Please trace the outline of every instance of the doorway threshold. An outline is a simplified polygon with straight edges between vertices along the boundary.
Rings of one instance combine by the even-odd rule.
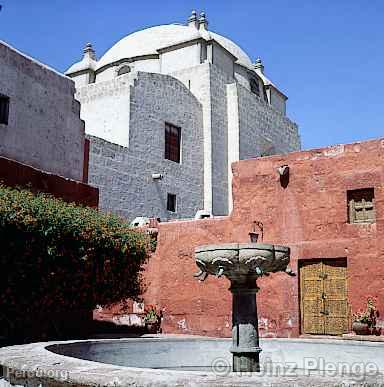
[[[344,340],[364,341],[377,342],[384,342],[384,337],[383,335],[379,336],[373,335],[358,335],[350,333],[346,333],[348,334],[336,335],[320,335],[302,334],[298,337],[300,338],[315,339],[320,339],[325,340],[323,339]]]

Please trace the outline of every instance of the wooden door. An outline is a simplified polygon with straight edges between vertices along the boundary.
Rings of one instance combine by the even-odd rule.
[[[339,335],[348,331],[348,312],[346,267],[346,259],[320,259],[314,260],[303,261],[300,266],[300,291],[301,321],[302,333],[311,334]]]

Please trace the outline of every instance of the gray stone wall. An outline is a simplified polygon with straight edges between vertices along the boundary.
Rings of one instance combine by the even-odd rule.
[[[232,75],[214,64],[206,63],[199,66],[172,73],[176,77],[189,87],[203,105],[204,139],[204,188],[205,208],[212,211],[215,215],[224,215],[231,211],[231,178],[230,165],[232,161],[254,157],[269,153],[283,153],[300,149],[300,142],[297,125],[259,97],[249,91],[247,87],[234,82]],[[227,96],[227,86],[232,84],[235,89],[231,96]],[[228,133],[231,137],[232,142],[228,142]]]
[[[101,109],[111,112],[111,119],[103,124],[107,132],[116,133],[115,127],[111,123],[116,115],[130,116],[119,122],[119,132],[126,140],[127,148],[94,139],[91,149],[91,166],[90,181],[98,186],[101,192],[101,208],[119,213],[130,219],[136,216],[153,216],[165,219],[174,218],[192,217],[198,209],[209,209],[216,215],[224,215],[231,211],[231,162],[268,153],[283,153],[300,148],[300,141],[295,124],[244,87],[236,83],[232,75],[214,64],[206,63],[174,72],[170,76],[140,72],[122,76],[117,79],[89,86],[98,90],[94,94],[103,101]],[[164,125],[166,121],[183,128],[183,159],[181,165],[164,159]],[[178,198],[178,212],[174,214],[166,212],[166,193],[175,193]],[[164,181],[154,182],[151,178],[152,173],[165,173]],[[110,149],[112,156],[100,154],[102,146]],[[121,106],[117,96],[122,93],[126,99]],[[112,84],[118,83],[121,87],[116,88]],[[231,138],[228,142],[228,132]]]
[[[284,115],[286,114],[286,99],[277,91],[273,88],[271,88],[270,93],[270,104],[278,111]]]
[[[234,75],[237,82],[249,90],[250,90],[250,85],[249,74],[247,69],[241,65],[235,63],[234,70]]]
[[[212,140],[212,189],[213,211],[214,215],[224,215],[228,214],[228,126],[227,103],[227,84],[232,83],[234,80],[232,76],[217,66],[213,64],[210,71],[211,109],[212,131],[211,136]]]
[[[212,63],[222,71],[232,78],[234,75],[234,69],[235,63],[234,65],[235,58],[221,46],[216,43],[213,43],[212,46],[213,51],[212,56]]]
[[[227,140],[228,136],[226,85],[234,81],[233,75],[221,69],[220,67],[210,63],[205,63],[199,66],[172,73],[173,76],[178,78],[186,85],[190,86],[191,91],[203,105],[204,141],[204,205],[205,209],[210,210],[216,215],[226,215],[228,212],[228,179],[227,162],[228,164],[227,151],[228,145]]]
[[[300,139],[297,125],[271,106],[263,101],[244,87],[238,84],[239,123],[240,131],[240,159],[247,159],[269,153],[278,154],[286,153],[291,151],[300,150]]]
[[[91,136],[89,182],[100,189],[100,209],[116,213],[130,220],[138,216],[159,217],[163,219],[193,217],[198,209],[203,208],[203,139],[202,106],[189,90],[179,80],[166,75],[146,73],[138,73],[130,95],[129,147],[120,146]],[[181,127],[182,139],[182,159],[180,164],[164,159],[164,139],[165,121]],[[167,193],[177,194],[177,213],[168,212],[166,208]],[[152,179],[152,173],[160,173],[164,175],[164,179],[157,181]]]
[[[84,126],[79,116],[80,108],[78,102],[74,100],[74,82],[68,78],[24,55],[6,44],[0,41],[0,94],[4,94],[10,98],[8,125],[0,124],[0,155],[16,160],[42,170],[76,180],[82,180],[84,156]]]
[[[202,65],[172,73],[172,75],[178,78],[185,84],[190,86],[191,91],[203,105],[204,141],[204,203],[205,209],[210,210],[216,215],[228,215],[228,134],[226,85],[234,81],[233,74],[229,73],[214,64],[208,63]]]

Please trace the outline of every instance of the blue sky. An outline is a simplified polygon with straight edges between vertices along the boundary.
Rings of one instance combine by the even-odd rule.
[[[384,132],[383,100],[384,80],[384,51],[383,47],[384,29],[384,0],[258,0],[163,1],[145,0],[140,1],[120,0],[1,0],[2,8],[0,15],[0,38],[26,53],[60,71],[64,71],[71,63],[80,60],[84,43],[92,42],[99,56],[121,38],[133,31],[154,25],[185,21],[192,9],[206,10],[210,29],[232,39],[244,49],[253,60],[259,56],[263,59],[266,75],[288,95],[288,116],[299,124],[303,149],[361,140],[383,136]]]

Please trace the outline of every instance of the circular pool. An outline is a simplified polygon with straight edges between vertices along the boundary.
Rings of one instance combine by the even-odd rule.
[[[261,373],[231,373],[232,360],[230,351],[231,339],[160,335],[126,339],[36,343],[25,345],[0,348],[0,363],[3,369],[2,381],[4,385],[13,385],[76,386],[98,385],[107,386],[228,386],[276,385],[291,384],[300,386],[317,385],[326,385],[384,383],[384,342],[377,342],[331,339],[261,339]]]

